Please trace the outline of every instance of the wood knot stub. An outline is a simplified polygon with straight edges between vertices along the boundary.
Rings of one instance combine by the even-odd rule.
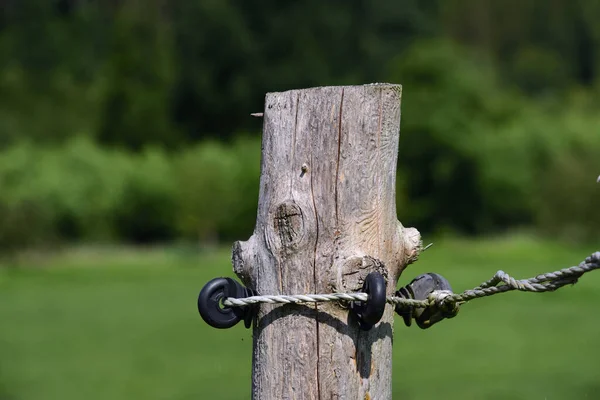
[[[273,215],[273,229],[279,245],[281,249],[291,250],[295,248],[302,238],[304,231],[304,221],[302,212],[299,206],[295,203],[291,201],[286,201],[277,206]]]
[[[253,256],[249,254],[249,247],[251,250],[252,242],[252,237],[249,242],[236,241],[233,246],[232,251],[232,263],[234,271],[246,285],[250,284],[253,271],[253,266],[249,259]]]
[[[341,267],[339,281],[334,286],[335,290],[343,292],[356,292],[360,291],[367,275],[371,272],[376,271],[380,273],[388,280],[388,272],[384,264],[379,260],[369,256],[355,256],[346,260]]]
[[[404,261],[405,267],[413,263],[418,260],[419,255],[422,249],[422,243],[421,236],[418,230],[414,228],[401,228],[403,233],[404,241]]]

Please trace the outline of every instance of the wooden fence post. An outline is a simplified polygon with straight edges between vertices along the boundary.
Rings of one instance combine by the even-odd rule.
[[[267,94],[265,103],[259,204],[254,234],[247,242],[235,242],[233,250],[234,270],[245,284],[263,294],[300,294],[360,291],[366,274],[375,270],[382,272],[388,279],[387,294],[392,295],[404,267],[416,258],[420,249],[420,235],[416,229],[403,227],[396,219],[395,184],[400,118],[401,85],[375,84],[365,86],[324,87]],[[323,303],[316,305],[261,305],[254,323],[252,389],[253,399],[267,400],[294,399],[392,399],[392,362],[393,308],[387,304],[383,319],[369,331],[361,331],[345,305],[338,303]]]

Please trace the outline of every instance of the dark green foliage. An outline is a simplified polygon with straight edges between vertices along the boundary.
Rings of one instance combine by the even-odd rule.
[[[600,184],[596,183],[595,174],[599,169],[600,139],[600,118],[595,110],[587,111],[566,109],[561,118],[546,126],[545,142],[550,144],[544,169],[538,172],[536,185],[537,189],[534,193],[536,221],[542,232],[553,237],[557,237],[573,242],[600,239],[600,214],[599,210],[600,200]],[[598,100],[588,99],[594,103]]]
[[[118,203],[110,213],[106,213],[105,217],[113,223],[118,237],[133,242],[142,243],[171,240],[175,237],[176,231],[173,221],[178,215],[176,191],[176,171],[173,167],[171,158],[159,150],[149,149],[134,157],[132,169],[125,174],[125,183]]]
[[[500,88],[489,68],[483,63],[478,63],[466,52],[447,42],[420,42],[390,64],[392,81],[407,82],[403,87],[402,122],[399,161],[399,167],[408,201],[400,211],[401,219],[426,231],[451,228],[474,234],[490,226],[502,211],[486,203],[486,184],[482,179],[481,163],[494,148],[482,149],[489,137],[497,135],[512,121],[518,118],[521,99]],[[519,218],[519,204],[512,204],[508,217]],[[503,221],[509,223],[519,221]]]
[[[95,241],[118,240],[141,243],[171,240],[177,237],[192,240],[230,239],[251,233],[254,225],[258,197],[260,158],[260,141],[255,137],[239,137],[231,145],[209,142],[172,154],[150,148],[140,153],[130,153],[102,148],[85,139],[79,139],[57,147],[41,149],[25,143],[0,152],[0,238],[0,248],[19,248],[63,240],[80,240]]]
[[[261,111],[265,92],[319,85],[354,84],[390,79],[385,72],[388,62],[396,56],[407,57],[406,50],[420,38],[444,37],[471,48],[497,68],[503,87],[515,85],[532,96],[558,98],[575,85],[596,84],[600,62],[600,9],[594,1],[576,0],[545,1],[541,0],[492,2],[475,0],[440,0],[311,1],[292,3],[270,0],[257,5],[244,0],[144,0],[131,0],[96,2],[76,0],[4,0],[0,6],[0,145],[26,136],[53,143],[81,133],[101,138],[103,142],[139,149],[150,143],[173,146],[210,136],[226,137],[238,132],[257,128],[247,113]]]
[[[225,146],[216,142],[207,142],[188,151],[175,160],[177,174],[174,179],[177,183],[178,215],[176,223],[179,232],[185,237],[213,241],[220,238],[232,239],[251,234],[255,222],[258,197],[260,162],[260,143],[257,139],[240,138],[231,146]]]
[[[553,116],[517,98],[500,105],[485,99],[477,85],[466,84],[452,94],[455,103],[441,101],[427,93],[427,86],[412,85],[414,102],[405,101],[404,107],[416,115],[416,119],[404,118],[397,191],[398,216],[407,225],[416,226],[425,233],[450,230],[466,233],[494,232],[508,226],[536,224],[540,232],[573,241],[597,240],[599,187],[595,182],[597,171],[597,155],[600,150],[600,120],[593,112],[575,109],[556,110]],[[102,148],[85,139],[71,141],[62,146],[42,149],[25,143],[0,152],[0,248],[9,249],[74,240],[98,241],[121,240],[138,243],[183,239],[203,242],[228,241],[249,237],[254,226],[259,189],[260,143],[258,137],[239,137],[229,144],[206,142],[175,153],[149,148],[143,152],[133,153]],[[452,116],[454,131],[427,114],[429,108]],[[420,60],[417,71],[433,73],[427,82],[437,79],[426,61]],[[461,132],[466,141],[455,141],[454,132]],[[442,62],[451,67],[453,57],[446,55]],[[400,70],[409,74],[411,66],[401,63]],[[507,114],[516,104],[527,107]],[[472,74],[465,65],[455,70]]]
[[[548,234],[580,240],[597,238],[595,203],[600,186],[592,183],[600,172],[595,161],[599,150],[596,110],[600,65],[600,3],[586,0],[558,1],[401,0],[284,2],[269,0],[258,5],[244,0],[127,0],[96,2],[77,0],[0,0],[0,242],[4,248],[72,240],[152,242],[177,239],[211,241],[247,237],[254,226],[259,186],[260,149],[257,138],[234,139],[237,132],[260,132],[260,121],[248,115],[262,110],[265,92],[320,85],[357,84],[386,80],[404,84],[397,198],[400,220],[425,232],[450,231],[474,234],[494,232],[518,226],[535,227]]]
[[[393,81],[407,82],[403,87],[402,123],[399,162],[399,202],[399,213],[401,220],[426,232],[437,230],[452,230],[464,233],[484,233],[536,222],[542,231],[555,235],[565,235],[574,240],[591,240],[600,238],[597,227],[599,186],[594,183],[599,165],[594,163],[600,153],[600,121],[590,106],[594,100],[594,96],[574,95],[558,103],[538,104],[500,85],[489,65],[476,60],[467,52],[449,42],[420,42],[390,65]]]
[[[147,145],[174,145],[181,139],[171,124],[170,115],[171,94],[174,79],[170,32],[160,13],[159,5],[155,2],[139,2],[122,8],[115,16],[112,28],[107,67],[107,81],[105,89],[102,116],[98,134],[99,139],[104,143],[119,144],[132,149],[139,149]]]

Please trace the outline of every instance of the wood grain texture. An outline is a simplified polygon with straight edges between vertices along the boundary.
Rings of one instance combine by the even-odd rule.
[[[415,259],[420,248],[420,236],[414,228],[405,228],[396,220],[395,183],[400,121],[401,85],[375,84],[362,86],[324,87],[267,94],[265,103],[259,204],[255,232],[247,242],[235,242],[233,250],[234,270],[245,284],[263,294],[296,294],[359,291],[367,274],[376,269],[388,278],[388,294],[392,294],[402,270]],[[391,399],[393,308],[388,305],[381,322],[369,331],[361,331],[345,305],[338,303],[325,303],[314,306],[294,305],[262,305],[254,322],[252,392],[253,399]]]

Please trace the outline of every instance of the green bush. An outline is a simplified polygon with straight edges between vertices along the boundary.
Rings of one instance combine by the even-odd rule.
[[[417,43],[390,64],[390,81],[403,83],[402,122],[399,158],[399,173],[402,177],[406,200],[404,209],[399,210],[400,217],[409,224],[427,232],[439,229],[450,229],[470,233],[480,232],[491,227],[494,211],[486,204],[479,167],[480,159],[487,157],[482,152],[482,145],[487,137],[495,135],[519,116],[521,98],[501,87],[495,81],[493,71],[484,63],[476,60],[463,50],[449,43],[441,41]]]
[[[560,103],[536,103],[498,84],[490,66],[448,42],[418,42],[405,54],[391,63],[391,81],[403,82],[402,132],[400,141],[398,199],[399,215],[402,221],[425,232],[449,230],[465,233],[487,233],[522,225],[538,227],[540,232],[580,240],[597,239],[600,213],[597,207],[600,187],[593,182],[600,171],[597,160],[600,153],[600,119],[595,115],[594,98],[584,92],[560,99]]]
[[[19,242],[26,244],[35,239],[46,240],[62,238],[69,239],[109,239],[114,237],[113,226],[109,217],[115,212],[123,198],[126,178],[133,169],[132,160],[122,153],[100,149],[85,138],[66,143],[63,147],[39,149],[30,144],[19,144],[0,153],[0,205],[8,215],[3,216],[5,236],[10,228],[13,237],[20,237]],[[27,213],[27,224],[19,224],[6,222],[16,219],[21,221],[20,213]]]
[[[41,170],[40,161],[43,156],[43,152],[28,144],[23,144],[8,149],[0,153],[0,248],[8,250],[49,242],[53,238],[56,219],[56,211],[47,200],[49,194],[39,187],[41,182],[40,176]]]
[[[102,241],[115,240],[142,243],[170,240],[180,237],[189,240],[214,241],[218,239],[242,239],[251,233],[255,220],[258,196],[260,163],[260,142],[258,138],[240,137],[231,143],[205,142],[178,153],[170,153],[150,148],[141,153],[131,153],[100,147],[84,137],[58,147],[40,148],[28,143],[18,144],[0,152],[0,249],[16,248],[68,240]]]
[[[120,197],[111,214],[105,216],[112,222],[119,237],[124,240],[143,243],[169,240],[175,238],[176,230],[173,222],[177,216],[175,170],[170,157],[163,151],[156,149],[148,149],[142,153],[128,156],[133,160],[133,168],[129,170],[123,170],[123,187],[115,187],[119,192]]]
[[[600,119],[595,112],[587,112],[567,107],[547,128],[547,140],[554,145],[546,158],[545,168],[538,173],[534,202],[534,213],[538,227],[542,233],[570,241],[597,242],[600,238],[600,185],[595,182],[600,172]]]
[[[443,42],[416,43],[406,54],[391,63],[390,80],[405,83],[396,199],[401,222],[425,232],[446,231],[465,233],[488,233],[517,226],[536,227],[540,233],[577,241],[598,240],[600,212],[597,207],[600,189],[594,180],[600,172],[597,161],[600,150],[600,118],[595,115],[596,99],[587,92],[578,92],[564,98],[558,103],[535,103],[497,83],[491,70],[462,50]],[[99,146],[85,135],[53,147],[37,143],[17,143],[0,151],[0,249],[11,249],[70,241],[120,241],[143,243],[180,239],[207,242],[246,239],[254,229],[258,201],[261,146],[259,137],[239,136],[231,142],[205,141],[173,153],[153,147],[140,152],[129,152]]]
[[[217,142],[206,142],[189,149],[175,161],[177,188],[177,226],[180,233],[187,238],[214,241],[220,238],[232,239],[249,233],[254,225],[258,197],[260,158],[260,143],[257,139],[239,138],[229,147]]]
[[[233,143],[231,149],[233,155],[236,161],[234,170],[235,190],[232,200],[231,210],[228,218],[222,228],[222,234],[224,238],[235,240],[245,239],[250,236],[254,228],[256,220],[260,182],[261,146],[260,137],[240,136]]]
[[[575,241],[596,240],[600,238],[598,227],[600,212],[597,206],[600,194],[600,186],[594,182],[598,174],[598,155],[600,151],[600,119],[582,103],[568,99],[559,105],[529,105],[519,118],[495,134],[485,137],[485,141],[480,141],[481,156],[477,162],[481,180],[480,184],[483,200],[495,218],[496,226],[510,226],[502,216],[519,215],[537,227],[540,233]]]
[[[88,140],[69,141],[64,147],[47,150],[38,190],[47,191],[51,207],[57,211],[57,229],[59,236],[71,239],[103,240],[118,237],[110,217],[120,208],[124,199],[129,177],[136,166],[134,160],[126,154],[118,151],[101,149]]]
[[[218,229],[223,223],[231,209],[234,182],[233,171],[236,162],[231,155],[222,144],[215,142],[208,142],[188,150],[175,162],[176,174],[174,178],[177,183],[177,200],[178,214],[176,222],[178,230],[186,238],[199,238],[205,240],[216,240],[218,236]]]

